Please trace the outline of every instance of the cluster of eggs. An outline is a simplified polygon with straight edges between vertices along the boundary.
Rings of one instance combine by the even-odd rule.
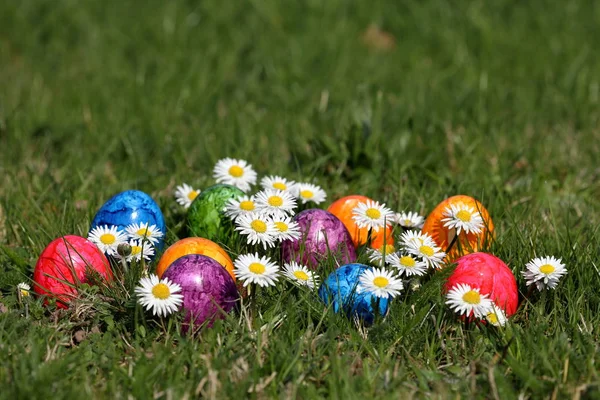
[[[223,211],[228,200],[244,194],[233,186],[218,184],[205,189],[192,203],[187,213],[187,226],[190,237],[179,240],[165,250],[156,267],[156,274],[180,285],[182,289],[185,324],[208,325],[216,318],[221,318],[238,305],[240,297],[230,256],[223,247],[230,243],[234,232],[233,224]],[[355,293],[359,276],[369,266],[356,263],[358,246],[364,245],[368,239],[368,228],[359,228],[352,218],[352,210],[360,203],[371,199],[364,196],[352,195],[337,200],[326,210],[308,208],[293,217],[300,226],[300,239],[284,241],[280,247],[283,262],[297,261],[315,270],[326,260],[331,260],[338,268],[325,279],[319,290],[319,297],[334,309],[362,319],[367,323],[371,323],[376,313],[386,315],[389,305],[388,299],[374,300],[369,293]],[[456,261],[458,266],[448,281],[446,289],[457,283],[466,283],[504,304],[507,316],[515,312],[517,300],[516,280],[509,268],[497,258],[477,251],[485,247],[493,234],[493,225],[488,212],[479,202],[469,196],[454,196],[439,204],[426,219],[423,229],[442,247],[452,241],[451,233],[441,222],[443,210],[450,204],[458,203],[476,207],[480,211],[486,227],[480,234],[463,235],[461,246],[456,246],[447,256],[446,262]],[[77,294],[77,284],[93,282],[92,275],[108,281],[113,279],[109,260],[95,245],[84,238],[70,235],[59,238],[48,245],[39,258],[34,271],[35,292],[55,298],[58,306],[66,308],[70,299]],[[161,209],[149,195],[139,191],[131,190],[116,194],[100,208],[93,220],[90,230],[97,226],[114,225],[121,228],[134,223],[153,223],[163,232],[167,232]],[[383,229],[372,235],[370,244],[374,249],[395,242],[390,229]],[[162,238],[156,246],[160,250],[164,245]]]

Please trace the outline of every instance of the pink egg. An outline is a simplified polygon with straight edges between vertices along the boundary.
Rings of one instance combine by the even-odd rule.
[[[39,294],[57,298],[57,307],[67,308],[67,303],[78,294],[76,286],[82,283],[89,283],[90,274],[96,273],[103,278],[110,281],[113,277],[109,261],[95,244],[82,237],[71,235],[54,239],[41,253],[34,270],[34,291]]]

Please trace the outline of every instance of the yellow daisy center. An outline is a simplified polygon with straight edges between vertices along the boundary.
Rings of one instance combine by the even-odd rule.
[[[233,165],[235,166],[231,166],[228,171],[230,175],[236,178],[239,178],[243,176],[244,172],[243,168],[237,165]]]
[[[21,296],[25,297],[29,296],[29,291],[24,289],[20,289],[20,292]]]
[[[470,222],[472,217],[471,213],[469,211],[465,210],[461,210],[457,213],[456,214],[456,218],[457,218],[463,222]]]
[[[191,201],[192,201],[198,196],[198,192],[194,190],[192,190],[187,194],[187,198]]]
[[[421,253],[428,257],[432,257],[434,255],[434,251],[432,247],[425,245],[421,245],[419,249],[420,253]]]
[[[488,321],[492,324],[498,324],[498,318],[495,312],[489,312],[486,317]]]
[[[240,209],[246,211],[253,211],[255,208],[254,202],[250,200],[245,200],[247,201],[241,201],[239,205]]]
[[[380,253],[383,254],[387,255],[392,253],[395,252],[395,248],[394,246],[390,244],[386,244],[386,245],[381,247],[379,250]]]
[[[480,302],[480,295],[477,291],[471,290],[463,294],[462,298],[466,303],[473,304],[479,304]]]
[[[309,278],[308,274],[301,270],[296,270],[298,271],[294,271],[293,275],[298,279],[303,281],[307,281]]]
[[[407,226],[408,226],[412,225],[412,221],[409,219],[405,219],[404,221],[404,225]]]
[[[373,219],[373,220],[378,219],[381,217],[381,213],[378,209],[374,208],[368,208],[365,213],[368,218]]]
[[[116,241],[116,237],[112,234],[110,233],[106,233],[100,236],[100,240],[103,244],[107,245],[111,245],[112,244]]]
[[[136,233],[137,235],[145,237],[145,236],[149,236],[150,233],[147,228],[144,227],[137,230]]]
[[[300,192],[300,196],[303,198],[311,199],[314,195],[314,193],[312,191],[308,190],[303,190]]]
[[[268,198],[268,204],[271,206],[275,207],[279,207],[283,205],[283,199],[279,196],[275,195]]]
[[[281,232],[287,232],[288,230],[288,225],[285,223],[280,221],[276,221],[275,224],[276,228]]]
[[[255,231],[259,233],[265,233],[267,229],[267,224],[264,222],[260,220],[255,220],[251,222],[251,228]]]
[[[414,259],[412,257],[408,256],[404,256],[400,258],[400,263],[404,266],[409,268],[413,268],[415,265],[416,264]]]
[[[251,263],[248,268],[252,273],[260,275],[264,274],[266,270],[266,268],[263,264],[259,263]]]
[[[389,280],[386,278],[381,276],[377,276],[373,281],[373,284],[379,288],[383,288],[387,286],[389,284]]]
[[[169,288],[166,284],[162,283],[159,283],[152,288],[152,293],[154,297],[159,299],[164,300],[168,299],[171,293]]]
[[[287,185],[285,183],[281,182],[276,182],[272,184],[272,187],[279,190],[285,190],[287,189]]]
[[[547,275],[550,274],[555,271],[555,267],[549,264],[545,264],[540,267],[540,272]]]
[[[131,255],[136,255],[141,253],[143,247],[139,246],[132,245],[131,248]]]

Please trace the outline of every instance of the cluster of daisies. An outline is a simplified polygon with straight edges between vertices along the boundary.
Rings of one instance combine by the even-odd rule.
[[[95,244],[104,253],[108,256],[127,262],[146,260],[150,260],[155,254],[155,245],[165,235],[156,225],[145,223],[127,225],[125,230],[120,230],[118,226],[110,225],[104,225],[95,227],[89,232],[88,239]]]

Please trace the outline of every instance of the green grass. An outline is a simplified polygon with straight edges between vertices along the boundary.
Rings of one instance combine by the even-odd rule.
[[[593,1],[396,1],[352,2],[340,0],[293,2],[266,0],[243,2],[115,2],[29,0],[0,2],[0,255],[0,300],[8,310],[0,315],[0,398],[126,398],[189,398],[200,396],[226,398],[402,398],[410,396],[448,398],[597,398],[600,394],[598,367],[600,312],[599,236],[600,72],[600,5]],[[503,330],[465,328],[443,304],[439,289],[444,277],[437,274],[420,291],[394,302],[389,316],[369,329],[367,339],[345,318],[325,312],[316,298],[289,292],[283,300],[275,291],[260,304],[262,315],[250,330],[240,315],[233,315],[195,338],[180,337],[172,325],[166,334],[148,319],[146,329],[127,329],[100,306],[57,314],[32,301],[27,319],[14,298],[14,285],[30,277],[38,255],[51,240],[63,234],[86,235],[94,212],[112,195],[124,189],[142,189],[156,198],[167,220],[169,244],[177,239],[184,216],[171,196],[176,185],[184,181],[202,189],[214,183],[210,171],[217,160],[228,155],[249,160],[261,174],[276,173],[295,179],[313,179],[327,189],[329,201],[350,193],[362,193],[395,207],[427,213],[445,197],[461,193],[476,197],[486,205],[496,224],[497,240],[490,250],[518,272],[531,257],[551,254],[562,258],[570,271],[557,290],[534,296]],[[395,37],[395,49],[380,52],[360,39],[371,23]],[[72,337],[77,330],[89,331],[100,328],[77,345]]]

